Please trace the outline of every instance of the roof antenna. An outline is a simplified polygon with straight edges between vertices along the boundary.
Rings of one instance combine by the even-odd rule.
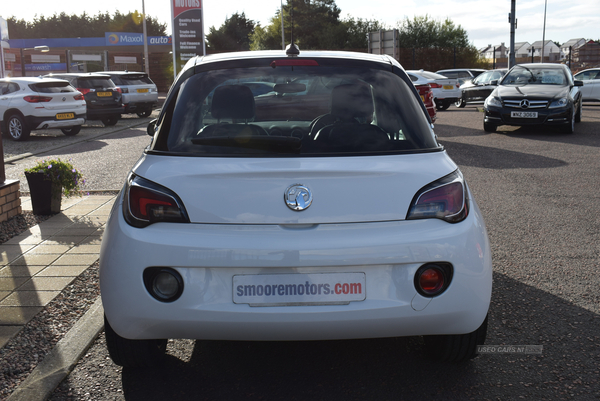
[[[293,15],[293,0],[291,0],[291,42],[286,48],[286,55],[290,57],[297,57],[300,53],[299,47],[294,43],[293,30],[294,26]]]

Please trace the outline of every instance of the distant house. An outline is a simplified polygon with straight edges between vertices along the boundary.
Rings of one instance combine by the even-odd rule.
[[[543,54],[545,62],[555,62],[560,60],[560,48],[551,40],[544,41],[546,42],[538,41],[534,42],[528,49],[528,56],[538,57],[542,57],[542,43],[544,48]]]
[[[576,66],[582,69],[587,68],[600,67],[600,44],[591,40],[583,45],[573,50],[573,57],[572,55],[573,62]]]
[[[532,46],[527,42],[516,42],[515,45],[515,58],[524,58],[530,56],[529,52],[528,54],[528,49]]]
[[[481,57],[490,60],[507,57],[508,48],[506,47],[504,41],[499,45],[492,46],[491,44],[484,48],[479,50]]]
[[[585,44],[586,40],[583,38],[577,38],[575,39],[571,39],[560,46],[561,54],[561,60],[568,59],[569,57],[570,52]]]

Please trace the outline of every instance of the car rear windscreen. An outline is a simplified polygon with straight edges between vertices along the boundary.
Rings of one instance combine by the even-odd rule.
[[[73,92],[76,90],[67,82],[58,82],[42,82],[34,84],[30,84],[29,87],[34,91],[40,93],[64,93]]]

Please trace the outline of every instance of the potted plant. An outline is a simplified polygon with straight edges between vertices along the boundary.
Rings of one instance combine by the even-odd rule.
[[[70,163],[59,158],[39,161],[34,167],[25,170],[25,175],[27,179],[30,191],[33,211],[34,214],[43,215],[59,213],[61,205],[61,198],[63,194],[67,197],[76,195],[81,196],[81,186],[85,182],[81,173]]]

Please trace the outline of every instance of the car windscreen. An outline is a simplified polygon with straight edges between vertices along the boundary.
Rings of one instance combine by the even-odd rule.
[[[34,84],[30,84],[29,87],[34,91],[40,93],[64,93],[73,92],[76,90],[67,82],[53,81],[55,82],[42,82]]]
[[[567,85],[567,78],[562,69],[553,68],[514,66],[503,79],[501,83],[503,85]]]
[[[236,155],[310,155],[406,152],[440,149],[418,97],[404,80],[390,71],[378,69],[320,66],[279,66],[275,68],[267,67],[222,69],[197,73],[182,83],[173,105],[166,106],[168,115],[161,124],[159,136],[153,145],[153,150],[187,154],[229,156]],[[256,87],[268,87],[270,92],[256,91]]]
[[[118,85],[152,85],[154,84],[149,77],[143,74],[124,74],[122,75],[113,75],[111,78],[114,83]]]
[[[112,88],[116,86],[110,79],[106,78],[84,78],[80,77],[77,81],[78,81],[78,87],[85,89],[101,89]]]

